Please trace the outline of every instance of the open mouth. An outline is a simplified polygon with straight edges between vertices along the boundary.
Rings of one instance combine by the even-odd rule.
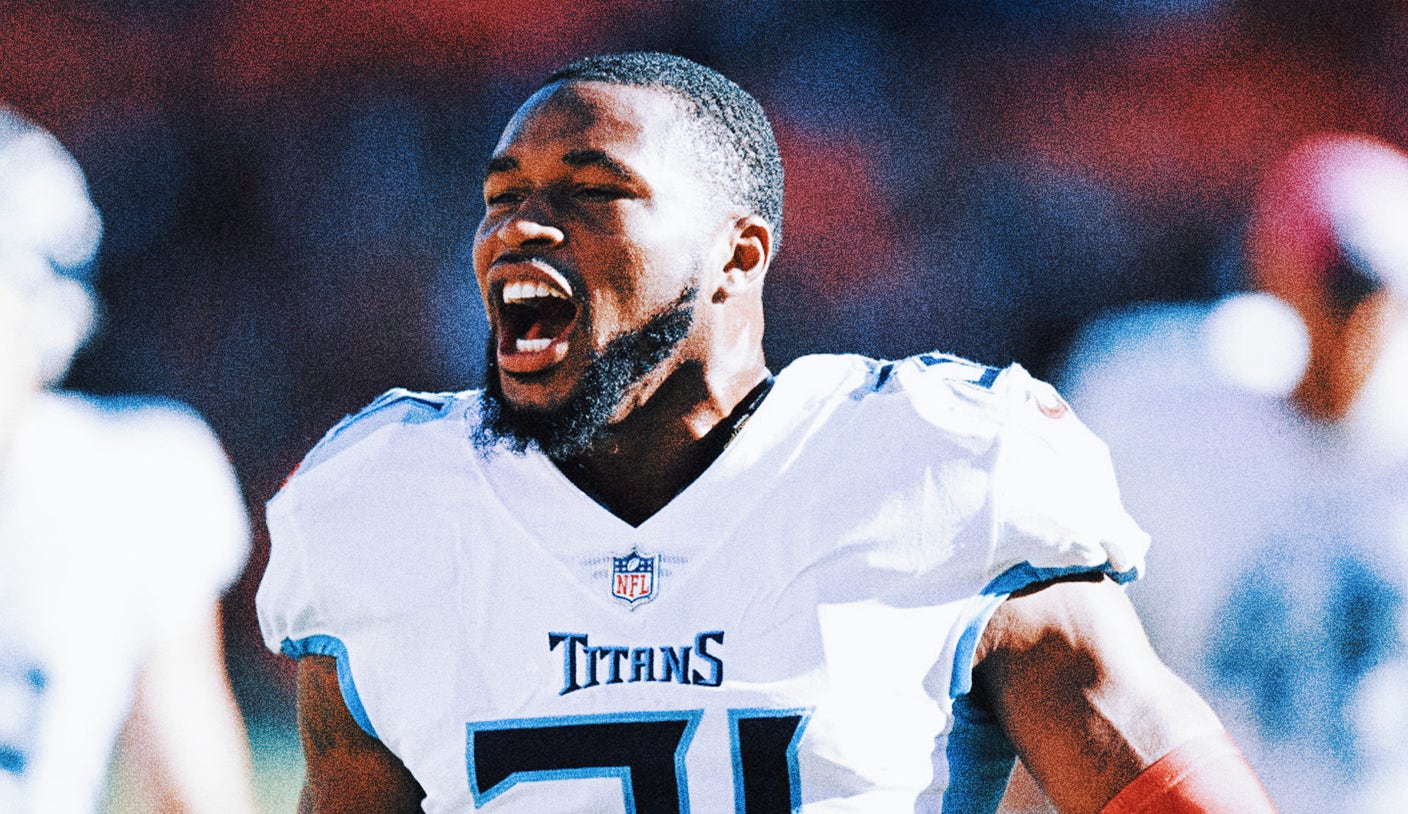
[[[498,357],[501,368],[508,373],[527,374],[543,372],[564,359],[568,349],[567,338],[576,319],[578,307],[571,294],[553,281],[520,278],[505,281],[499,291]]]

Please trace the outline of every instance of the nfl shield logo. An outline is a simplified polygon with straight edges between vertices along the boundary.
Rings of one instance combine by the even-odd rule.
[[[654,599],[657,593],[657,583],[656,579],[660,555],[643,555],[633,550],[629,555],[612,557],[613,566],[611,574],[612,586],[612,596],[625,602],[634,608],[638,603],[647,602]]]

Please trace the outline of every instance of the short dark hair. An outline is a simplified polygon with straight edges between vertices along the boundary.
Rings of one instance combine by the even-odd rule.
[[[556,82],[594,81],[661,89],[683,100],[697,117],[715,149],[703,159],[721,161],[717,174],[730,199],[772,224],[774,248],[780,243],[783,211],[783,167],[775,136],[759,101],[721,73],[678,55],[656,52],[633,52],[585,57],[555,70],[539,87],[545,87]]]

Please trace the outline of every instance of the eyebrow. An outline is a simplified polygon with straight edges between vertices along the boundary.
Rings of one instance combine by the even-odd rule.
[[[519,162],[514,158],[504,155],[491,158],[486,164],[484,174],[485,178],[496,173],[508,172],[519,168]]]
[[[594,149],[583,149],[569,151],[563,155],[562,160],[564,164],[574,168],[593,166],[597,167],[624,180],[631,180],[635,179],[635,174],[623,164],[600,150]]]
[[[624,180],[634,180],[636,176],[630,169],[603,151],[595,149],[571,150],[563,155],[562,162],[571,168],[597,167]],[[514,171],[520,168],[519,160],[507,155],[500,155],[492,158],[486,162],[484,176],[486,180],[494,174]]]

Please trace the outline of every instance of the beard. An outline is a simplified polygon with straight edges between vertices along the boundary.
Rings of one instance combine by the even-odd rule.
[[[694,320],[694,302],[700,290],[691,284],[673,304],[636,329],[615,336],[590,359],[580,379],[566,399],[556,407],[543,409],[517,406],[504,397],[496,356],[496,338],[490,335],[486,363],[486,383],[482,398],[481,420],[471,439],[482,452],[501,445],[520,455],[532,447],[558,463],[582,455],[611,431],[612,419],[630,389],[666,361],[691,330]]]

